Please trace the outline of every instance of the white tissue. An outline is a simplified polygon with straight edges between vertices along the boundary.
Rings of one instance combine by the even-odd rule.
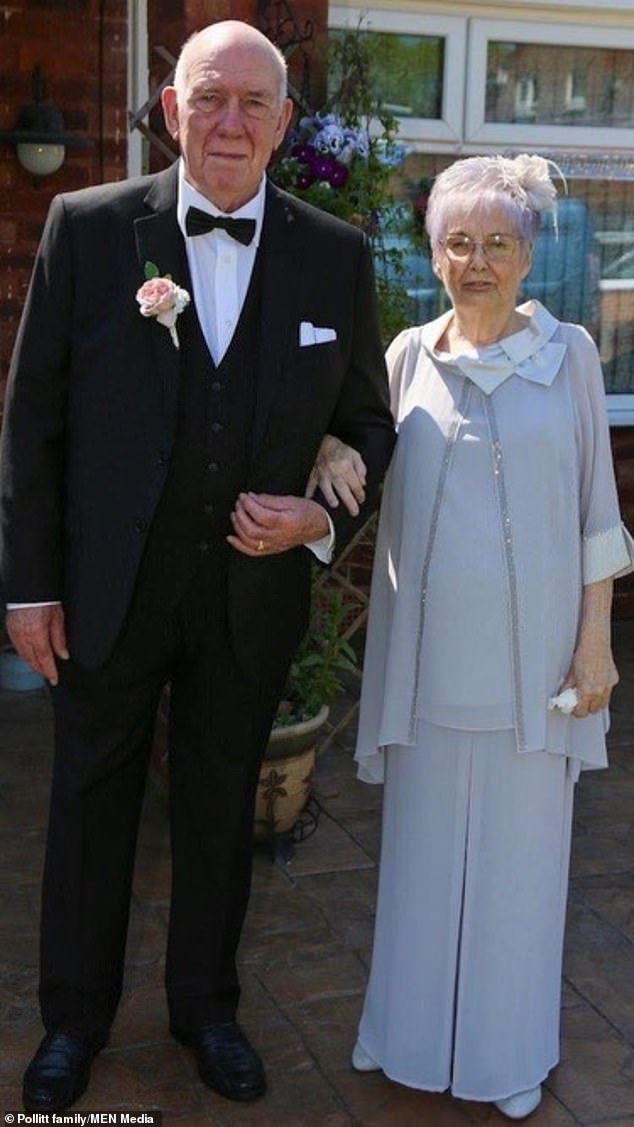
[[[559,694],[548,699],[548,707],[549,711],[558,710],[567,715],[572,713],[578,702],[578,695],[575,688],[568,688]]]

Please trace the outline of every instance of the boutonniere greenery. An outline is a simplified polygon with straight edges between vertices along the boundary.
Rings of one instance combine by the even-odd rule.
[[[158,266],[154,262],[146,261],[144,269],[146,280],[136,293],[136,299],[143,317],[156,317],[157,322],[166,327],[176,348],[180,348],[176,329],[176,320],[190,302],[190,295],[186,290],[175,283],[170,275],[161,276]]]

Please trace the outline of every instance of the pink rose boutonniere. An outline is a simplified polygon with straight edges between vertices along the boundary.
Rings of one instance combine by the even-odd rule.
[[[158,322],[168,328],[172,340],[176,348],[180,347],[175,325],[177,318],[190,302],[190,295],[185,289],[178,286],[173,280],[170,275],[160,276],[158,267],[153,262],[145,262],[145,274],[146,280],[136,293],[136,300],[139,304],[141,314],[145,317],[156,317]]]

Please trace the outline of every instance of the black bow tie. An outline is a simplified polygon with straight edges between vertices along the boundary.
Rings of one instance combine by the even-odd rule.
[[[242,244],[248,246],[252,242],[256,228],[256,220],[247,218],[234,218],[230,216],[215,216],[195,207],[189,207],[185,219],[186,232],[188,236],[194,236],[206,234],[217,228],[223,229],[233,238]]]

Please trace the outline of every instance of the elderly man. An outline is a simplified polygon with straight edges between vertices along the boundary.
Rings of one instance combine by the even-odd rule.
[[[170,807],[173,877],[166,974],[171,1033],[194,1051],[203,1082],[230,1099],[256,1099],[265,1089],[264,1067],[235,1021],[239,992],[235,957],[248,898],[253,807],[259,766],[289,663],[307,622],[311,550],[325,558],[351,535],[360,519],[303,494],[320,444],[327,431],[357,449],[368,467],[368,503],[387,466],[393,441],[367,243],[361,233],[295,201],[266,182],[265,169],[290,120],[283,58],[264,36],[244,23],[228,21],[207,28],[187,41],[162,104],[168,129],[181,148],[181,161],[163,174],[60,196],[51,205],[12,364],[3,449],[2,578],[9,632],[17,650],[52,682],[56,749],[43,895],[40,1000],[46,1035],[23,1079],[26,1110],[52,1112],[70,1105],[86,1090],[93,1056],[105,1045],[120,995],[136,836],[157,699],[164,683],[171,682]]]

